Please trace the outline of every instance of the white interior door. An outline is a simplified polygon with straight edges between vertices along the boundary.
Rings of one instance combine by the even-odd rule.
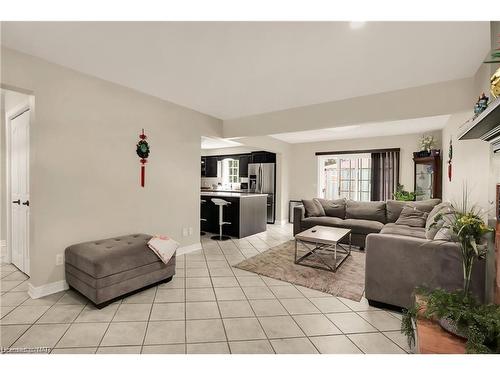
[[[29,137],[30,111],[28,110],[10,120],[10,182],[11,212],[11,234],[10,243],[12,263],[20,270],[29,275],[29,178]]]

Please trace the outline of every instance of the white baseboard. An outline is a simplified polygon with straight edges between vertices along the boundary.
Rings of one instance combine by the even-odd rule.
[[[7,248],[7,245],[6,240],[0,240],[0,255],[2,263],[11,263],[11,260],[10,253]]]
[[[28,292],[29,296],[33,299],[39,298],[59,292],[66,290],[69,288],[65,280],[58,281],[36,287],[29,283],[29,287]]]
[[[199,242],[194,244],[181,247],[178,248],[176,252],[176,254],[177,256],[182,255],[193,252],[199,250],[203,249],[202,248],[201,242]]]

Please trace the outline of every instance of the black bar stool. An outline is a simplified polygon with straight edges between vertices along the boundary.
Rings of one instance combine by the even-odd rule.
[[[205,222],[207,221],[206,218],[200,217],[200,220],[201,222]],[[202,199],[201,202],[201,206],[202,208],[205,203],[206,203],[206,201]],[[205,232],[200,230],[200,235],[202,236],[206,234]],[[200,209],[200,215],[201,217],[201,208]],[[200,222],[200,226],[201,228],[201,224]]]

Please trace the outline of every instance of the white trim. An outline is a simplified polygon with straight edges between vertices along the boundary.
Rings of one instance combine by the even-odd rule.
[[[11,243],[12,239],[11,226],[11,192],[10,169],[11,163],[10,159],[11,145],[11,120],[29,109],[30,113],[30,126],[28,138],[28,157],[29,161],[28,178],[28,184],[29,180],[31,163],[31,144],[29,136],[31,135],[31,128],[33,120],[33,114],[34,103],[31,95],[28,95],[28,101],[18,105],[9,111],[5,113],[5,190],[6,194],[5,199],[6,225],[6,241],[8,260],[10,263],[12,260],[12,254]],[[25,254],[24,265],[24,273],[29,276],[30,274],[30,256],[31,234],[29,226],[28,229],[28,239],[27,254]]]
[[[7,241],[5,240],[0,240],[0,254],[2,258],[2,262],[9,263],[11,263],[11,255],[9,250],[7,246]]]
[[[36,287],[30,283],[28,284],[29,288],[28,293],[31,298],[34,299],[40,298],[49,295],[69,289],[69,287],[65,280],[58,281]]]
[[[201,242],[199,242],[194,244],[181,247],[178,248],[176,252],[177,257],[178,256],[193,252],[199,250],[203,249],[202,248]]]

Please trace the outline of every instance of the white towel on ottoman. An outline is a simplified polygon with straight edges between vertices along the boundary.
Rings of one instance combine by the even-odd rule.
[[[161,235],[156,235],[151,238],[147,244],[150,249],[158,256],[163,263],[167,264],[170,260],[179,246],[179,243],[172,239],[167,236]]]

